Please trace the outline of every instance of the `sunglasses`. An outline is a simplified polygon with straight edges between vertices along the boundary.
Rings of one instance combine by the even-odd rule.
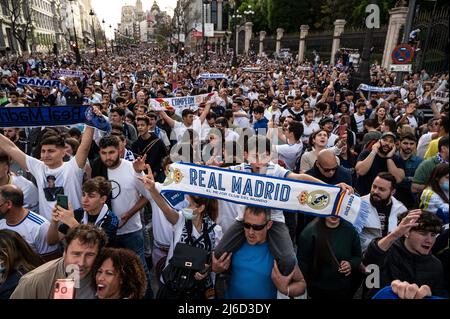
[[[338,168],[338,166],[337,166],[333,168],[324,168],[318,163],[317,163],[322,169],[323,171],[327,173],[332,171],[336,171]]]
[[[266,227],[267,223],[266,221],[266,223],[262,225],[258,225],[247,223],[243,223],[244,227],[244,228],[249,229],[251,228],[256,231],[260,231],[264,229]]]

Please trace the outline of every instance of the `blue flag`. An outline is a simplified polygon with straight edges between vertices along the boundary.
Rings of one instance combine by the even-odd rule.
[[[107,118],[103,116],[101,117],[95,115],[91,106],[87,105],[83,105],[81,106],[61,106],[39,107],[16,107],[0,108],[0,127],[30,127],[53,126],[64,126],[82,123],[108,132],[111,130],[111,126]]]

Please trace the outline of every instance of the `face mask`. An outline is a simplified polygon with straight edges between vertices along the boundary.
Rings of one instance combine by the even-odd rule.
[[[193,220],[196,216],[193,211],[192,209],[188,208],[184,208],[182,209],[181,210],[181,211],[186,220]]]
[[[441,185],[442,190],[447,191],[449,191],[449,181],[446,181],[442,184]]]

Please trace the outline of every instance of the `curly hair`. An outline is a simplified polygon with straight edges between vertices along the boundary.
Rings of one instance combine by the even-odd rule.
[[[94,284],[95,284],[97,271],[107,259],[111,259],[115,272],[117,272],[121,283],[120,288],[120,298],[139,299],[143,298],[147,289],[147,282],[144,268],[140,259],[137,254],[130,250],[122,248],[104,248],[101,252],[95,263],[94,270],[92,273]]]

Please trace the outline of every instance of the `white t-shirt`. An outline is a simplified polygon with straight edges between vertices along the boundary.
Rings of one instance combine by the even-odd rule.
[[[276,145],[275,147],[279,157],[279,159],[283,160],[289,170],[293,170],[295,167],[296,162],[301,153],[303,149],[303,143],[298,143],[292,144]]]
[[[363,123],[365,119],[365,115],[364,114],[362,115],[361,116],[356,113],[354,113],[353,116],[355,120],[357,128],[357,132],[363,132],[364,130],[364,123]]]
[[[108,168],[107,172],[109,181],[112,183],[112,212],[116,214],[119,219],[128,211],[133,207],[140,198],[140,194],[145,194],[145,189],[142,183],[137,178],[132,163],[122,159],[119,167],[112,169]],[[140,210],[133,215],[123,227],[118,229],[117,235],[122,235],[138,231],[142,229],[142,225],[140,215]]]
[[[178,142],[182,142],[184,134],[188,129],[192,129],[193,131],[197,133],[199,139],[201,138],[202,124],[199,118],[194,118],[193,123],[190,127],[186,127],[182,122],[175,121],[175,123],[173,129],[176,135],[177,141]]]
[[[303,143],[309,143],[309,138],[312,133],[313,135],[313,132],[320,130],[320,126],[317,123],[313,122],[312,123],[308,125],[303,121],[302,123],[304,128],[304,131],[301,139]]]
[[[58,245],[49,245],[47,242],[47,235],[50,224],[48,220],[44,218],[44,217],[30,211],[29,210],[27,215],[21,222],[16,225],[8,225],[5,219],[0,220],[0,229],[8,229],[13,231],[21,235],[24,239],[37,254],[42,255],[49,254],[54,252],[58,249]]]
[[[413,115],[409,115],[411,116],[407,116],[408,121],[410,126],[413,128],[418,128],[418,123],[416,119]],[[395,121],[399,121],[401,119],[402,115],[400,115],[395,118]]]
[[[238,117],[234,117],[233,124],[243,129],[251,127],[250,126],[250,121],[248,115],[246,116]],[[241,111],[243,111],[242,108]]]
[[[26,162],[27,168],[35,178],[39,194],[39,211],[40,215],[44,216],[47,220],[51,220],[52,210],[56,203],[56,194],[62,194],[66,195],[74,210],[81,207],[81,189],[84,171],[83,169],[79,168],[75,156],[69,162],[64,162],[62,166],[54,169],[51,169],[41,161],[27,155],[26,158]]]
[[[433,132],[429,132],[431,133],[427,133],[421,136],[418,142],[416,155],[419,157],[424,158],[424,156],[432,139]]]
[[[335,146],[335,144],[336,140],[340,137],[339,136],[333,133],[331,133],[328,139],[327,148],[330,148]]]
[[[280,165],[269,162],[267,168],[265,175],[270,176],[284,178],[290,173],[290,171],[280,166]],[[235,166],[231,166],[227,169],[238,171],[252,173],[251,165],[246,163],[243,163]],[[282,210],[277,210],[271,209],[271,220],[284,223],[285,219]],[[243,209],[236,219],[242,221],[243,219],[244,211]]]
[[[152,224],[153,238],[157,245],[161,246],[170,247],[173,237],[173,225],[168,221],[163,212],[156,203],[149,191],[146,189],[143,195],[148,199],[152,209]],[[155,186],[159,193],[161,190],[161,183],[155,183]]]
[[[228,142],[237,141],[239,138],[239,134],[233,130],[229,129],[227,129],[225,135],[225,141]]]
[[[39,195],[37,187],[33,183],[22,176],[11,175],[11,183],[21,189],[23,193],[24,197],[24,203],[23,207],[37,213],[39,212]]]
[[[228,230],[228,228],[234,224],[238,216],[243,216],[244,211],[246,206],[227,201],[222,200],[218,200],[218,210],[219,214],[218,215],[217,224],[221,226],[224,233]]]

